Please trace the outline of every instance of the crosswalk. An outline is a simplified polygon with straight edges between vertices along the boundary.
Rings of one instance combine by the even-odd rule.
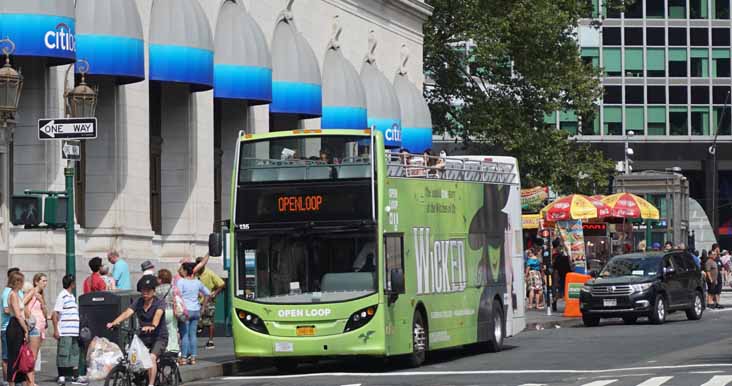
[[[687,377],[680,378],[677,376],[654,376],[646,379],[634,380],[617,378],[612,380],[612,378],[581,382],[571,386],[670,386],[674,385],[693,386],[732,386],[732,375],[724,375],[696,374],[698,380],[692,381]],[[544,383],[525,383],[517,386],[553,386],[553,383],[546,384]]]

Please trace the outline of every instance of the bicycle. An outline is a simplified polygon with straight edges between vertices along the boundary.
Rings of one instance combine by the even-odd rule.
[[[119,362],[110,372],[106,377],[104,386],[146,386],[148,382],[147,370],[133,370],[126,343],[121,348],[123,355]],[[164,352],[157,360],[157,373],[155,381],[155,386],[179,386],[181,379],[180,373],[177,361],[177,353],[169,352]],[[131,342],[137,330],[129,328],[119,327],[122,332],[127,334],[126,338],[126,342]]]

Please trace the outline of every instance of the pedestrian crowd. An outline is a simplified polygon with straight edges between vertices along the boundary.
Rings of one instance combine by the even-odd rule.
[[[79,307],[75,293],[77,279],[72,275],[65,275],[62,280],[62,287],[51,309],[47,304],[44,293],[48,285],[48,276],[42,273],[35,274],[30,282],[26,283],[26,278],[19,268],[10,268],[7,273],[7,283],[2,293],[2,355],[4,383],[13,386],[17,383],[36,386],[36,371],[40,370],[39,352],[49,327],[53,325],[53,337],[57,342],[57,355],[56,360],[59,385],[69,383],[83,385],[89,383],[84,374],[87,345],[91,339],[85,335],[85,328],[81,324]],[[224,289],[225,283],[213,270],[207,268],[208,256],[191,261],[183,259],[175,276],[167,269],[156,270],[151,260],[141,263],[142,277],[136,285],[141,296],[106,326],[112,329],[135,315],[139,323],[138,336],[150,351],[154,361],[164,352],[178,353],[179,365],[195,364],[197,353],[197,335],[200,329],[207,329],[208,337],[206,349],[214,348],[215,325],[214,320],[216,296]],[[110,251],[106,257],[112,268],[104,265],[101,257],[94,257],[88,262],[90,273],[82,282],[83,294],[101,291],[130,290],[132,286],[129,265],[116,251]],[[22,365],[32,351],[34,370],[23,372],[28,367]],[[148,371],[149,386],[154,384],[156,365]]]
[[[525,275],[527,306],[528,310],[535,309],[541,310],[545,308],[545,300],[547,297],[547,292],[551,290],[552,298],[552,302],[551,306],[553,311],[557,311],[557,301],[564,296],[564,290],[566,275],[573,270],[569,255],[564,244],[559,237],[552,241],[551,255],[546,258],[543,257],[545,250],[541,244],[526,250],[524,255],[525,259]]]

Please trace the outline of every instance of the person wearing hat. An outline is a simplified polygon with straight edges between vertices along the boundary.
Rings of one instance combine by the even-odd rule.
[[[141,291],[142,295],[136,302],[132,304],[115,319],[105,326],[109,329],[116,327],[134,315],[137,316],[141,330],[139,337],[149,350],[152,358],[152,363],[157,363],[157,359],[166,350],[168,339],[168,333],[165,321],[165,303],[155,296],[155,291],[157,284],[157,279],[151,275],[147,275],[142,277],[138,283],[138,287]],[[154,385],[157,371],[157,367],[153,366],[147,370],[148,374],[148,385]]]
[[[145,260],[141,265],[141,269],[143,276],[150,275],[155,275],[155,267],[153,263],[149,260]]]

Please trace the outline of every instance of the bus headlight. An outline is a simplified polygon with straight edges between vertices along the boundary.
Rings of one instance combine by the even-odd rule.
[[[365,308],[354,313],[350,316],[343,332],[348,332],[360,328],[366,324],[372,319],[376,312],[377,306],[376,305]]]
[[[256,315],[252,313],[245,311],[237,309],[236,313],[241,322],[248,328],[254,331],[264,334],[268,334],[268,331],[265,325],[263,320]]]

